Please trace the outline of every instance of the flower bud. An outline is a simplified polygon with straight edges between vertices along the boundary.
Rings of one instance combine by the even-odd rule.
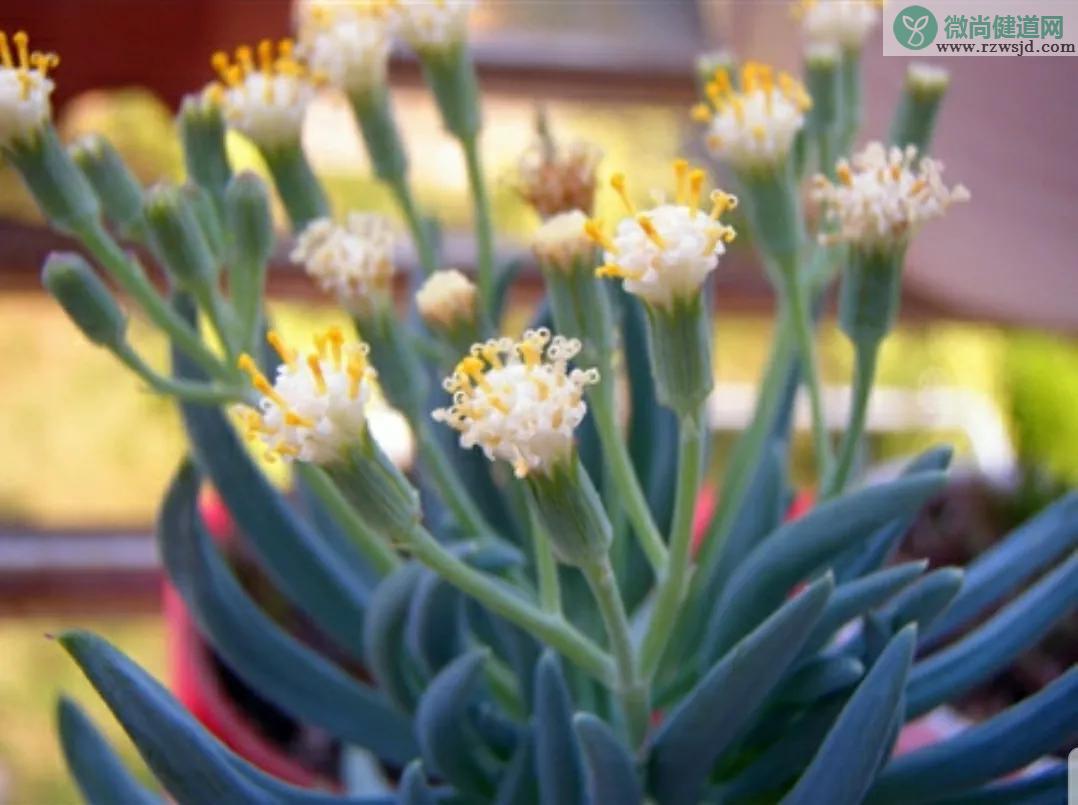
[[[812,99],[812,106],[808,113],[806,128],[817,137],[834,132],[837,128],[840,119],[841,85],[840,67],[841,63],[841,52],[834,45],[813,45],[806,50],[805,61],[807,90]]]
[[[54,227],[64,232],[72,232],[97,220],[100,214],[98,199],[86,176],[81,172],[62,145],[53,126],[46,122],[33,139],[17,142],[6,152],[19,172],[42,212]]]
[[[250,172],[243,172],[230,180],[225,193],[225,217],[234,253],[232,263],[233,270],[262,269],[271,256],[275,242],[269,197],[264,183],[258,176]]]
[[[216,200],[221,198],[232,174],[225,147],[225,124],[220,104],[214,100],[212,93],[201,93],[184,97],[178,119],[187,173],[197,183],[208,190]]]
[[[183,195],[187,200],[203,234],[210,251],[214,258],[215,270],[223,256],[224,248],[224,233],[222,229],[221,219],[209,194],[201,186],[187,181],[181,188]]]
[[[527,483],[536,505],[536,512],[556,557],[563,563],[579,567],[589,565],[606,556],[612,541],[612,529],[594,485],[574,453],[569,459],[554,463],[543,471],[528,474]]]
[[[81,139],[70,148],[71,156],[89,181],[104,209],[106,216],[123,232],[128,233],[137,228],[141,222],[143,198],[142,188],[117,151],[107,139],[97,134],[90,134]]]
[[[392,286],[396,268],[394,257],[395,238],[392,226],[384,216],[372,213],[351,212],[340,225],[327,217],[321,217],[308,223],[299,235],[290,256],[292,262],[303,265],[305,271],[325,291],[334,293],[343,306],[354,314],[368,314],[375,310],[392,306]]]
[[[149,189],[144,212],[151,244],[155,253],[179,287],[192,291],[205,288],[212,281],[216,271],[216,266],[207,240],[191,203],[180,188],[162,184]]]
[[[904,91],[891,126],[890,143],[903,148],[912,144],[921,154],[926,153],[934,128],[940,105],[949,85],[949,74],[941,68],[926,64],[914,63],[908,67]]]
[[[42,272],[42,283],[47,290],[58,302],[71,319],[92,343],[116,349],[125,341],[126,319],[108,288],[81,256],[71,253],[51,253],[47,259]]]
[[[475,339],[477,330],[477,288],[469,278],[456,269],[437,271],[427,278],[417,292],[415,298],[417,309],[424,322],[431,330],[440,334],[451,344],[464,351]]]

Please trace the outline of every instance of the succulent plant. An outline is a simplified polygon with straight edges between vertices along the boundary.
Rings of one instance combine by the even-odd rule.
[[[233,674],[288,715],[323,730],[380,772],[381,790],[310,791],[274,779],[219,742],[161,685],[102,637],[75,630],[58,638],[120,721],[167,795],[180,803],[658,803],[1057,802],[1066,786],[1062,763],[1025,777],[1002,778],[1071,740],[1078,729],[1078,674],[1073,667],[1037,694],[948,740],[895,757],[902,726],[995,675],[1074,607],[1078,586],[1078,496],[1060,500],[963,569],[888,561],[919,510],[945,486],[951,451],[939,447],[914,458],[897,476],[850,488],[879,347],[895,322],[905,249],[918,226],[969,195],[946,185],[926,151],[946,78],[912,69],[887,146],[876,144],[847,160],[860,117],[859,47],[875,8],[812,10],[806,84],[754,62],[734,74],[728,58],[701,59],[703,104],[694,109],[711,156],[728,168],[738,194],[706,189],[707,171],[675,161],[673,200],[638,209],[623,174],[610,181],[627,212],[612,230],[590,215],[598,154],[589,146],[559,147],[546,129],[523,163],[521,192],[546,218],[533,244],[547,295],[519,340],[496,335],[512,270],[497,266],[477,136],[482,118],[466,37],[467,0],[397,3],[303,5],[298,39],[213,57],[220,81],[185,102],[179,118],[189,182],[144,192],[101,137],[64,151],[49,119],[52,56],[29,53],[25,33],[0,40],[0,143],[55,227],[69,234],[173,343],[171,373],[149,366],[126,340],[126,322],[110,289],[82,256],[54,254],[43,281],[82,332],[179,405],[191,449],[165,497],[156,529],[163,566],[204,636]],[[720,219],[739,204],[779,303],[775,343],[754,415],[728,461],[715,514],[694,528],[708,435],[706,403],[712,393],[710,276],[737,232]],[[391,29],[415,48],[449,133],[461,143],[476,203],[477,279],[441,270],[435,226],[416,207],[384,77]],[[298,141],[306,104],[326,81],[349,97],[378,177],[390,187],[414,241],[425,282],[408,317],[394,309],[392,232],[383,219],[357,211],[338,224]],[[259,146],[297,238],[291,257],[348,310],[359,340],[332,327],[301,353],[269,326],[263,304],[267,264],[275,248],[268,189],[253,174],[233,175],[223,144],[229,126]],[[257,604],[208,534],[196,503],[204,482],[216,488],[276,590],[335,646],[343,664],[299,641]],[[851,419],[836,456],[824,423],[813,345],[817,300],[841,272],[840,323],[857,356]],[[154,802],[74,702],[60,701],[59,732],[71,771],[88,802]],[[796,390],[810,390],[821,502],[789,521],[791,419]],[[366,414],[375,386],[410,422],[418,464],[408,473],[386,455]],[[163,296],[119,239],[145,246],[170,279]],[[815,167],[818,237],[808,238],[799,186]],[[268,481],[259,456],[291,466],[292,495]]]

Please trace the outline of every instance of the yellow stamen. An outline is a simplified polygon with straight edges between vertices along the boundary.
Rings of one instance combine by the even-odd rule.
[[[685,204],[687,199],[687,181],[689,165],[686,159],[676,159],[673,164],[676,182],[676,200],[678,204]]]
[[[241,70],[242,75],[246,75],[254,70],[253,54],[251,48],[245,44],[236,48],[235,54],[236,60]]]
[[[548,399],[550,391],[549,385],[541,379],[533,376],[532,381],[535,387],[540,401],[544,401]]]
[[[349,361],[347,367],[347,373],[349,377],[349,385],[348,390],[349,398],[354,400],[358,397],[361,383],[365,376],[366,368],[363,361],[354,355]]]
[[[274,330],[270,330],[266,336],[267,341],[277,353],[282,361],[291,368],[294,364],[295,360],[295,353],[283,341],[278,332]]]
[[[666,249],[666,244],[664,240],[655,228],[653,223],[649,217],[645,215],[638,215],[636,219],[641,228],[647,236],[659,249]]]
[[[917,195],[928,187],[928,182],[923,178],[917,178],[911,185],[909,189],[909,195]]]
[[[719,189],[714,189],[709,196],[712,203],[712,207],[709,216],[712,220],[717,220],[726,212],[735,208],[737,204],[737,198],[730,194],[726,193]]]
[[[314,427],[314,421],[291,410],[284,413],[284,420],[285,424],[294,427],[303,427],[310,428]]]
[[[689,175],[689,205],[694,216],[698,210],[701,198],[703,184],[706,176],[705,172],[701,169],[694,169]]]
[[[268,75],[272,74],[273,62],[273,43],[268,39],[263,39],[258,43],[257,50],[258,61],[260,70]]]
[[[282,442],[277,444],[274,449],[278,454],[287,455],[297,458],[301,451],[294,445],[287,444]]]
[[[627,192],[626,182],[624,174],[620,173],[616,173],[611,177],[610,182],[611,187],[615,190],[630,215],[635,214],[636,209]]]
[[[231,62],[227,53],[223,51],[216,51],[211,57],[211,66],[224,83],[229,83],[229,74]]]
[[[30,64],[28,42],[28,34],[24,31],[18,31],[13,35],[12,39],[17,51],[19,67],[23,70],[29,69]]]
[[[841,162],[837,164],[835,171],[837,177],[841,183],[847,186],[852,185],[852,172],[847,162]]]
[[[526,477],[528,473],[529,469],[527,462],[523,457],[518,457],[513,463],[514,473],[515,477],[519,479]]]
[[[517,344],[517,349],[525,363],[530,368],[535,368],[541,361],[541,347],[537,345],[534,340],[525,340]]]
[[[13,68],[13,63],[11,51],[8,42],[7,36],[4,31],[0,31],[0,63],[4,68],[11,69]]]
[[[313,339],[319,359],[325,359],[327,356],[327,335],[321,333],[314,335]]]
[[[315,381],[317,392],[321,395],[326,393],[327,389],[325,379],[322,370],[319,355],[313,353],[308,355],[307,360],[307,364],[310,370],[311,374]]]
[[[497,395],[489,395],[487,398],[488,403],[502,414],[508,414],[510,409],[508,405]]]
[[[605,250],[614,254],[618,253],[618,248],[611,238],[602,230],[601,223],[596,219],[590,219],[584,223],[585,234],[593,241],[604,248]]]
[[[473,356],[469,356],[462,359],[458,364],[457,371],[462,373],[468,377],[485,391],[490,389],[491,387],[485,376],[483,363],[480,359]]]
[[[695,122],[702,123],[706,123],[710,121],[712,117],[712,110],[707,104],[699,103],[693,106],[690,111],[690,117]]]
[[[344,337],[341,329],[337,326],[331,326],[327,332],[327,338],[330,344],[332,357],[335,369],[339,370],[341,366],[342,354],[342,346],[344,341]]]
[[[716,69],[713,77],[713,81],[721,94],[729,94],[732,90],[732,86],[728,70],[724,67],[720,67]]]

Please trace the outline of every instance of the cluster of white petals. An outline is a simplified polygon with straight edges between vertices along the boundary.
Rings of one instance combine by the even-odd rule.
[[[709,124],[705,142],[712,156],[730,162],[735,168],[748,170],[773,165],[785,159],[797,134],[805,124],[805,112],[811,105],[811,100],[801,84],[787,73],[776,73],[767,65],[751,62],[742,67],[739,87],[735,89],[725,68],[719,68],[706,88],[709,103],[700,104],[692,109],[695,120]]]
[[[836,168],[837,181],[833,182],[820,175],[815,178],[812,195],[824,208],[826,219],[835,231],[821,235],[823,242],[849,242],[864,248],[884,248],[905,243],[920,224],[943,215],[951,204],[968,200],[970,192],[963,186],[946,187],[942,178],[943,164],[927,157],[918,159],[916,147],[888,147],[873,141],[850,162],[841,159]]]
[[[470,14],[476,4],[475,0],[396,0],[390,4],[395,30],[408,45],[418,52],[432,52],[449,50],[463,42],[467,36],[467,25]]]
[[[306,66],[294,58],[292,41],[284,39],[275,46],[270,40],[262,40],[255,51],[246,46],[237,47],[234,61],[223,50],[213,54],[212,65],[219,75],[220,83],[211,84],[207,89],[208,96],[221,104],[228,124],[245,135],[263,149],[298,143],[307,108],[316,93],[316,79]]]
[[[321,464],[329,464],[340,459],[349,445],[358,441],[366,431],[366,409],[375,375],[367,360],[368,346],[360,342],[346,343],[339,328],[334,327],[314,338],[315,349],[304,357],[285,346],[276,333],[271,332],[268,338],[283,359],[272,384],[258,369],[251,358],[245,354],[240,360],[240,367],[250,375],[254,388],[262,395],[256,408],[242,405],[235,408],[249,439],[259,439],[267,449],[267,457]]]
[[[803,33],[809,45],[831,45],[849,50],[859,49],[880,20],[880,0],[803,0],[794,8],[801,19]]]
[[[50,96],[55,84],[48,77],[48,71],[59,63],[59,58],[54,54],[29,51],[27,34],[22,31],[15,33],[9,42],[6,32],[0,31],[0,149],[28,140],[46,124],[51,115]]]
[[[369,0],[315,0],[300,4],[298,11],[297,54],[311,69],[333,86],[353,94],[366,92],[385,84],[391,43],[387,5]]]
[[[436,327],[451,328],[460,323],[467,323],[475,320],[477,291],[476,285],[460,271],[455,269],[435,271],[424,282],[416,294],[416,306],[425,323]]]
[[[383,216],[371,213],[351,212],[342,225],[328,218],[319,218],[309,223],[298,237],[290,256],[293,262],[303,265],[306,273],[314,279],[322,290],[336,294],[343,304],[354,310],[381,298],[388,292],[395,272],[394,251],[395,238],[390,222]]]
[[[721,215],[737,206],[737,198],[718,189],[711,193],[711,208],[708,213],[700,208],[704,171],[691,169],[683,159],[675,162],[677,189],[674,203],[663,203],[639,212],[628,198],[623,177],[619,174],[612,177],[612,185],[621,196],[629,214],[616,225],[613,236],[605,235],[597,221],[588,221],[583,228],[589,237],[604,248],[604,264],[597,269],[597,276],[622,278],[625,290],[638,296],[655,307],[670,308],[676,300],[690,300],[698,293],[708,274],[716,268],[728,242],[737,236],[733,228],[720,222]]]
[[[587,409],[584,397],[586,386],[599,382],[597,369],[569,368],[568,363],[582,348],[578,340],[554,336],[546,329],[528,330],[519,342],[504,337],[475,344],[443,386],[453,395],[451,406],[433,411],[433,417],[460,432],[460,445],[466,449],[478,445],[490,460],[501,459],[511,463],[518,478],[533,472],[544,473],[571,457],[573,446],[573,432],[583,419]]]
[[[532,251],[541,267],[552,268],[569,273],[582,263],[589,263],[594,259],[595,245],[585,231],[589,219],[582,210],[577,209],[557,214],[543,222],[533,235],[531,243]],[[590,269],[594,264],[584,266]]]

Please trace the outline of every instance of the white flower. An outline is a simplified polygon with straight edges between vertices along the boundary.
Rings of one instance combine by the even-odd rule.
[[[594,259],[595,245],[586,233],[585,228],[588,223],[588,218],[583,211],[577,209],[555,215],[544,222],[535,232],[532,239],[532,251],[542,267],[552,267],[564,272],[570,272],[583,261],[587,268],[593,267],[590,261]]]
[[[6,33],[0,30],[0,150],[16,143],[28,140],[46,124],[51,115],[50,96],[55,84],[48,78],[48,71],[59,64],[59,57],[52,53],[29,52],[28,35],[22,30],[12,35],[10,45]],[[14,56],[11,49],[12,44],[15,49]]]
[[[821,175],[814,179],[813,198],[823,204],[827,221],[834,226],[835,232],[821,235],[822,242],[849,242],[865,248],[883,248],[904,244],[922,222],[942,216],[951,203],[967,201],[970,193],[961,184],[949,189],[942,181],[942,164],[930,158],[918,159],[915,146],[887,148],[878,142],[873,142],[853,157],[852,163],[840,159],[836,168],[837,182],[833,183]]]
[[[433,326],[450,329],[461,323],[469,323],[475,321],[477,288],[474,283],[459,270],[451,269],[434,272],[428,277],[416,293],[416,305],[421,316],[426,323]]]
[[[385,84],[391,43],[386,9],[383,5],[366,0],[338,0],[334,2],[316,0],[301,4],[299,14],[297,53],[314,73],[324,76],[328,83],[349,93],[364,93]]]
[[[207,89],[209,97],[221,104],[228,124],[265,149],[298,142],[306,109],[316,93],[316,81],[307,68],[293,57],[293,42],[284,38],[276,46],[269,40],[260,41],[256,55],[249,46],[236,48],[234,62],[223,50],[214,54],[211,63],[220,77],[220,83],[212,84]]]
[[[573,432],[583,419],[587,409],[583,398],[586,386],[599,382],[597,369],[568,369],[568,362],[580,351],[580,341],[551,335],[547,329],[527,330],[519,343],[507,338],[494,339],[473,345],[470,355],[464,358],[443,385],[454,396],[451,406],[433,411],[434,419],[447,424],[460,432],[460,445],[466,449],[479,445],[490,460],[501,459],[512,464],[517,477],[524,477],[532,472],[546,473],[555,465],[570,458],[573,448]]]
[[[269,382],[248,355],[241,356],[240,366],[251,378],[254,388],[263,395],[256,408],[240,405],[235,408],[249,439],[258,438],[267,448],[267,458],[281,457],[286,461],[296,460],[318,464],[329,464],[341,458],[346,448],[364,436],[366,425],[366,406],[371,395],[371,385],[376,375],[367,362],[368,346],[363,343],[345,343],[340,328],[334,327],[314,338],[315,349],[304,357],[285,346],[277,334],[271,331],[267,337],[282,359],[273,384]]]
[[[920,62],[914,62],[907,67],[906,81],[907,87],[916,94],[929,96],[940,95],[947,89],[950,79],[950,74],[946,69],[932,64]]]
[[[805,122],[804,112],[811,106],[811,100],[800,82],[782,71],[777,74],[767,65],[751,62],[743,65],[739,88],[734,90],[728,71],[720,67],[706,87],[709,103],[696,105],[693,110],[693,119],[709,124],[706,140],[707,147],[714,157],[729,161],[735,168],[748,169],[771,166],[782,161],[789,152],[795,137]]]
[[[395,27],[400,36],[418,53],[449,50],[467,39],[467,24],[476,0],[396,0],[391,5]]]
[[[597,221],[587,221],[585,231],[594,241],[604,247],[605,264],[596,269],[597,276],[623,278],[625,290],[640,297],[653,306],[669,309],[677,299],[686,300],[695,296],[709,273],[716,268],[727,243],[736,236],[734,229],[720,222],[720,216],[737,205],[737,198],[718,189],[710,194],[712,205],[709,213],[700,209],[704,170],[690,170],[685,160],[677,160],[674,165],[677,184],[675,203],[663,203],[644,211],[637,211],[628,196],[623,175],[612,176],[611,184],[621,197],[630,215],[617,224],[613,237],[605,235]]]
[[[803,34],[809,43],[833,45],[849,50],[859,50],[868,35],[880,20],[879,0],[803,0],[794,6],[795,14],[801,18]]]
[[[290,256],[293,262],[304,266],[306,273],[314,279],[322,290],[335,293],[344,305],[354,310],[362,309],[374,302],[380,302],[389,291],[396,268],[393,257],[394,247],[394,235],[389,220],[377,214],[353,212],[348,215],[344,224],[338,224],[328,218],[320,218],[310,222],[299,236]]]

